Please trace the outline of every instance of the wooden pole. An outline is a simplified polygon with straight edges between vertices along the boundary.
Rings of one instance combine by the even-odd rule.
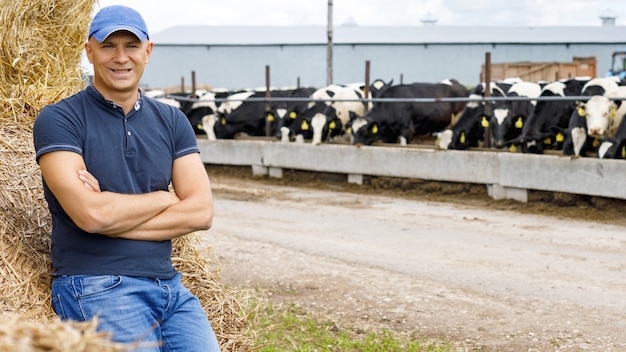
[[[327,30],[327,85],[333,84],[333,33],[332,12],[333,0],[328,0],[328,7]]]
[[[266,114],[266,136],[270,136],[271,134],[271,104],[269,100],[266,100],[265,106]],[[265,95],[266,99],[271,97],[270,84],[270,66],[266,64],[265,69],[265,74],[266,88]]]
[[[193,69],[191,72],[191,98],[197,98],[196,91],[196,73]]]
[[[369,96],[370,76],[370,61],[366,59],[365,66],[365,83],[363,91],[365,100],[366,98],[367,100]],[[367,114],[368,112],[369,107],[369,103],[368,101],[364,101],[364,113]]]
[[[491,118],[492,112],[492,108],[491,103],[488,99],[491,95],[491,56],[490,52],[486,52],[485,57],[485,86],[484,99],[485,97],[484,113],[488,120]],[[488,124],[484,129],[484,147],[491,148],[491,140],[490,127]]]

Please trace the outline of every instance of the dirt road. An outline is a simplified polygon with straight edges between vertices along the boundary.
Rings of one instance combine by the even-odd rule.
[[[223,267],[222,277],[227,284],[243,288],[256,288],[277,302],[292,302],[315,314],[320,314],[344,327],[382,326],[397,331],[417,332],[421,336],[446,339],[457,344],[460,350],[477,351],[626,351],[626,226],[538,215],[467,205],[365,193],[350,193],[279,185],[214,174],[215,220],[213,228],[201,234]]]

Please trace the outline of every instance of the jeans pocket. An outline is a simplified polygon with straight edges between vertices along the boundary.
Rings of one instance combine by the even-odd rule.
[[[122,277],[118,275],[107,275],[103,276],[88,276],[84,277],[79,280],[80,284],[80,291],[77,298],[82,299],[105,293],[114,289],[122,284]]]

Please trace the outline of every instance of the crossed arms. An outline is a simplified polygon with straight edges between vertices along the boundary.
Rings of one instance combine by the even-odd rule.
[[[87,171],[84,161],[79,154],[68,151],[56,151],[41,155],[39,163],[44,180],[65,211],[78,227],[87,232],[118,238],[138,240],[159,241],[172,239],[195,231],[208,229],[212,225],[213,213],[213,206],[210,182],[198,153],[194,153],[178,158],[174,161],[172,175],[172,184],[175,192],[160,191],[142,194],[124,194],[101,191],[97,179]]]

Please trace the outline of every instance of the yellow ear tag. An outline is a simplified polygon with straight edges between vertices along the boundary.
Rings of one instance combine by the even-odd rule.
[[[196,128],[199,130],[202,130],[203,129],[203,125],[200,123],[201,124],[197,124]]]
[[[580,106],[579,106],[577,110],[578,115],[582,117],[583,116],[585,116],[585,111],[584,107]]]
[[[377,134],[378,132],[378,127],[375,123],[375,126],[374,124],[371,131],[373,134]]]
[[[564,135],[562,133],[558,133],[556,136],[556,141],[559,142],[563,142],[564,140]]]
[[[615,119],[616,115],[616,110],[614,109],[611,110],[611,116],[610,114],[611,119]]]
[[[289,114],[289,118],[291,119],[295,119],[297,116],[296,112],[290,112]]]
[[[512,144],[509,148],[509,151],[515,153],[513,152],[517,152],[517,148],[516,146]]]
[[[488,128],[489,126],[489,122],[486,117],[486,116],[483,115],[482,118],[481,122],[481,126],[484,128]]]
[[[626,158],[626,147],[622,147],[621,153],[621,157],[624,158]]]
[[[552,144],[551,140],[548,136],[548,138],[546,138],[543,140],[543,144],[545,145],[549,145]]]
[[[335,121],[333,121],[329,124],[329,128],[331,129],[335,129],[336,128],[336,124]]]
[[[592,144],[592,145],[595,149],[600,143],[600,140],[596,139],[595,138]]]
[[[465,143],[465,136],[464,132],[462,132],[459,138],[460,143],[463,143],[461,144]]]
[[[309,126],[306,120],[303,120],[302,124],[301,125],[301,129],[307,131],[305,130],[309,130]]]
[[[267,120],[271,122],[275,120],[273,119],[275,119],[273,114],[272,113],[268,113],[267,118]]]
[[[347,134],[352,134],[352,130],[350,126],[346,131]]]
[[[224,125],[226,124],[226,120],[223,116],[221,119],[221,124]]]
[[[523,126],[523,122],[521,117],[518,117],[518,120],[516,121],[515,126],[517,129],[521,129]]]

